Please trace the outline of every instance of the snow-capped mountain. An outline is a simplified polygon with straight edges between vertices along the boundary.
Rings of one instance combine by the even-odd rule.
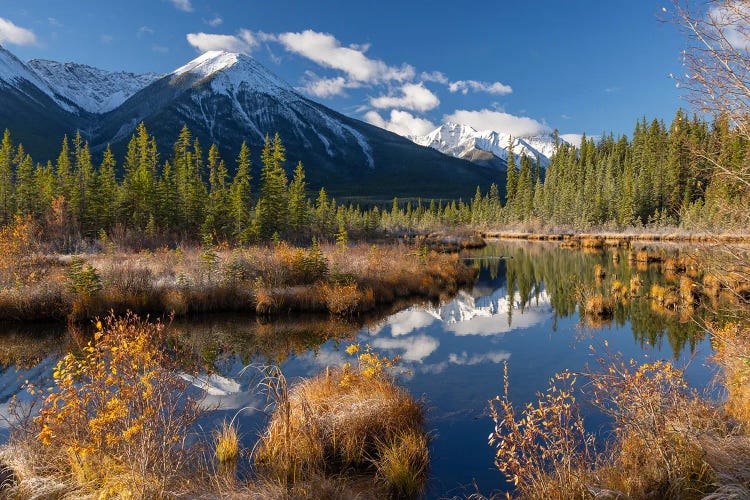
[[[38,98],[34,93],[41,92],[51,99],[59,106],[67,111],[75,111],[71,105],[54,92],[54,90],[27,65],[1,46],[0,47],[0,83],[3,87],[17,91],[29,98],[38,102]]]
[[[87,112],[100,114],[113,110],[138,91],[142,89],[163,76],[155,73],[137,74],[122,71],[116,72],[107,71],[81,64],[71,63],[61,63],[53,61],[36,59],[29,61],[28,65],[57,95],[65,98]]]
[[[438,150],[445,154],[475,162],[492,164],[494,158],[502,160],[503,169],[508,157],[508,148],[511,135],[507,133],[489,130],[478,131],[470,126],[447,122],[425,136],[415,136],[410,138],[417,144],[433,148]],[[532,159],[539,157],[542,167],[547,166],[557,147],[551,134],[523,137],[512,137],[513,143],[513,152],[518,162],[524,153]],[[501,165],[496,160],[494,165]]]
[[[204,149],[214,142],[231,170],[243,140],[250,147],[256,169],[266,135],[279,134],[286,148],[287,168],[291,172],[298,161],[304,162],[309,189],[324,187],[333,195],[366,196],[375,201],[386,201],[394,197],[453,198],[470,197],[478,185],[485,191],[492,182],[499,182],[496,170],[477,167],[467,161],[442,154],[435,149],[422,147],[405,138],[337,112],[305,97],[250,56],[225,52],[207,52],[164,76],[105,71],[78,64],[36,60],[27,65],[0,47],[0,129],[8,127],[14,140],[21,143],[36,161],[55,160],[62,136],[80,131],[96,156],[110,144],[115,154],[121,157],[134,130],[141,121],[155,137],[163,159],[168,159],[179,131],[185,124]]]

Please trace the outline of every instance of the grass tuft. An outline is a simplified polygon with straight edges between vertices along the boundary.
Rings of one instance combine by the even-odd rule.
[[[214,431],[214,448],[217,461],[221,464],[236,464],[239,454],[239,438],[236,425],[232,422],[228,422],[224,421],[220,427]]]

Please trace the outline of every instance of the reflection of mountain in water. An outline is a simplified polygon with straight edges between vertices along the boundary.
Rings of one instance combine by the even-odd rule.
[[[539,323],[553,315],[553,309],[550,298],[546,291],[542,290],[529,301],[523,299],[520,293],[515,292],[512,298],[505,287],[496,290],[489,295],[476,298],[467,292],[459,292],[458,296],[449,302],[437,308],[413,307],[392,315],[377,329],[375,333],[386,332],[395,337],[405,335],[440,322],[444,330],[452,332],[456,335],[496,335],[509,332],[513,329],[526,328]]]
[[[543,290],[529,302],[523,299],[519,292],[515,292],[512,298],[506,288],[499,288],[489,295],[476,298],[466,292],[460,292],[455,299],[441,307],[437,311],[439,318],[447,324],[472,322],[480,318],[507,317],[508,328],[504,331],[508,331],[512,328],[523,328],[537,323],[553,311],[549,295]]]

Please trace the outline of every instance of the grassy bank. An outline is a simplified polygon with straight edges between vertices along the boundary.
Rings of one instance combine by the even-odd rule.
[[[254,449],[243,449],[236,424],[227,421],[211,433],[197,429],[196,422],[210,410],[201,404],[202,396],[181,375],[197,373],[186,364],[174,332],[161,324],[148,322],[131,315],[120,320],[112,316],[98,324],[94,340],[78,351],[64,356],[55,368],[50,389],[28,386],[37,406],[11,402],[11,442],[0,449],[0,494],[12,498],[322,498],[414,498],[420,494],[426,481],[429,462],[427,436],[423,428],[424,407],[397,384],[393,372],[398,360],[385,358],[367,348],[352,344],[347,350],[353,362],[343,367],[326,369],[322,374],[288,387],[279,369],[268,369],[257,391],[270,397],[272,416]],[[236,471],[250,467],[254,474],[240,477]]]
[[[728,244],[750,243],[750,234],[723,234],[695,233],[683,231],[643,232],[611,232],[607,231],[597,232],[574,232],[562,231],[540,232],[508,231],[481,231],[477,233],[483,238],[514,240],[539,241],[556,241],[563,242],[570,247],[593,246],[626,246],[633,242],[650,242]]]
[[[560,372],[551,380],[549,389],[528,407],[514,407],[508,396],[509,379],[506,371],[505,393],[490,402],[494,428],[489,440],[495,451],[495,464],[515,486],[515,498],[585,499],[592,498],[750,499],[750,322],[747,252],[738,246],[719,248],[725,252],[683,254],[653,245],[635,249],[611,249],[611,268],[598,264],[587,270],[577,293],[581,318],[589,328],[609,324],[622,309],[640,303],[660,316],[677,318],[683,331],[698,323],[701,335],[709,334],[714,352],[712,359],[718,369],[717,383],[722,392],[715,398],[691,389],[681,368],[666,361],[637,362],[610,351],[606,343],[592,352],[597,366],[581,373]],[[612,431],[605,436],[588,430],[583,421],[583,404],[595,406],[612,420]],[[606,263],[603,244],[593,247]],[[663,280],[657,282],[646,279],[656,271]]]
[[[273,315],[290,312],[328,312],[334,315],[350,316],[371,310],[380,304],[390,304],[404,297],[438,298],[444,294],[455,293],[460,286],[470,283],[474,279],[473,271],[461,263],[455,255],[440,254],[422,247],[401,245],[314,245],[305,249],[284,243],[235,248],[213,246],[166,248],[154,251],[128,252],[109,247],[102,253],[74,255],[44,254],[21,226],[5,228],[0,236],[0,251],[4,250],[0,266],[0,321],[68,320],[81,321],[104,315],[110,311],[184,315],[192,313],[232,311],[253,312],[259,315]]]

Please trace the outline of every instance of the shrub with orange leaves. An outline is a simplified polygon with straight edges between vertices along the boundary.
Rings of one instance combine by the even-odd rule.
[[[8,287],[20,284],[25,284],[36,281],[37,276],[33,264],[37,247],[36,228],[30,217],[24,218],[17,216],[13,222],[0,228],[0,285]]]
[[[46,454],[67,457],[57,465],[76,478],[77,482],[95,490],[110,490],[116,483],[123,494],[142,497],[161,496],[196,462],[188,457],[195,451],[185,446],[188,430],[201,413],[199,402],[187,392],[189,384],[179,375],[174,349],[169,347],[169,340],[163,324],[143,321],[133,314],[121,319],[110,317],[103,322],[97,322],[93,342],[89,342],[78,354],[70,353],[63,357],[54,369],[54,387],[50,387],[35,422],[38,426],[37,438]]]
[[[489,437],[489,444],[495,448],[495,464],[524,498],[582,498],[586,496],[586,475],[588,464],[593,463],[595,454],[593,437],[585,431],[583,421],[574,393],[576,377],[568,371],[556,375],[550,382],[550,388],[544,393],[537,393],[537,404],[529,403],[519,413],[509,399],[507,363],[504,370],[504,394],[490,401],[490,415],[495,425]]]
[[[727,449],[748,451],[745,441],[732,440],[736,431],[720,411],[688,387],[681,371],[665,360],[642,364],[612,355],[598,358],[603,370],[584,373],[590,401],[612,419],[613,433],[607,447],[599,452],[594,446],[594,434],[586,431],[574,391],[575,375],[567,371],[556,375],[545,393],[539,394],[537,403],[528,403],[519,414],[509,400],[507,370],[505,374],[505,394],[490,401],[490,414],[496,425],[488,440],[495,449],[495,464],[516,487],[516,493],[523,498],[567,499],[572,498],[701,498],[717,489],[719,478],[728,477]]]
[[[750,430],[750,324],[737,322],[730,322],[722,327],[715,325],[710,325],[712,336],[712,341],[715,351],[713,358],[722,369],[720,379],[727,392],[727,399],[724,405],[725,411],[741,422]]]

